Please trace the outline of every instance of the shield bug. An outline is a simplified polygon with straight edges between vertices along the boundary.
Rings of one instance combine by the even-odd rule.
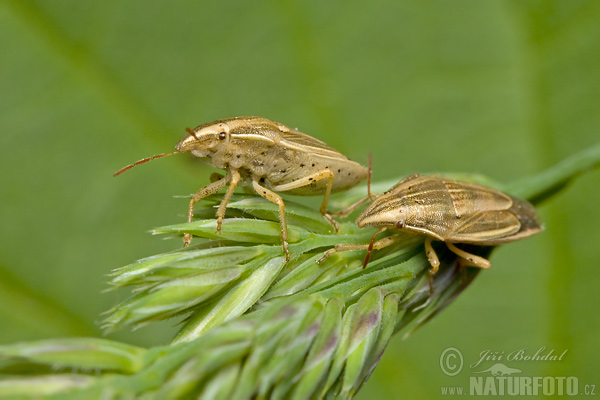
[[[372,249],[380,249],[398,241],[399,235],[392,235],[375,242],[376,236],[388,229],[397,229],[405,233],[425,235],[425,250],[431,267],[430,278],[438,271],[440,263],[432,244],[433,240],[441,241],[468,265],[487,269],[491,267],[489,260],[467,252],[457,247],[455,243],[493,246],[521,239],[539,232],[542,228],[535,210],[530,203],[485,186],[438,177],[415,174],[404,179],[376,199],[371,204],[355,221],[360,228],[368,226],[381,228],[373,237],[369,245],[339,245],[327,252],[319,262],[323,261],[329,255],[339,251],[364,249],[368,250],[363,267],[367,265]]]
[[[238,117],[224,119],[201,125],[193,129],[187,129],[188,135],[177,144],[174,152],[161,154],[138,161],[119,170],[114,175],[118,175],[134,166],[159,158],[179,153],[188,152],[204,160],[212,166],[227,171],[225,176],[219,175],[193,195],[188,208],[188,222],[192,221],[195,203],[229,185],[226,193],[217,210],[217,232],[220,231],[227,204],[237,184],[249,184],[261,196],[278,205],[281,225],[281,240],[288,261],[290,257],[287,240],[287,229],[284,202],[276,192],[284,192],[295,195],[324,195],[320,211],[327,221],[337,230],[337,225],[327,210],[330,193],[346,190],[369,176],[367,168],[349,159],[339,152],[317,139],[277,122],[258,117]],[[184,234],[184,247],[188,246],[192,239],[192,234]]]

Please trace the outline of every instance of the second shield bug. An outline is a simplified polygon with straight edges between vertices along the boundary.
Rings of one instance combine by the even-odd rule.
[[[338,251],[368,249],[363,268],[367,265],[372,250],[386,247],[398,240],[399,236],[390,236],[375,242],[376,236],[389,229],[397,229],[403,232],[425,235],[425,250],[431,267],[430,278],[438,271],[440,263],[432,244],[432,240],[443,241],[450,250],[460,257],[465,264],[482,268],[491,268],[490,262],[486,259],[467,252],[454,245],[460,243],[489,246],[497,245],[518,240],[535,234],[542,230],[536,211],[530,203],[485,186],[438,177],[415,174],[406,178],[377,198],[372,203],[355,221],[360,228],[369,226],[381,228],[369,244],[361,245],[342,244],[328,251],[319,261]]]

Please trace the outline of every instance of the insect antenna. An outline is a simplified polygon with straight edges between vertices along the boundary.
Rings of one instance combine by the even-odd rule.
[[[164,157],[180,153],[179,151],[173,151],[175,152],[159,154],[154,156],[142,159],[134,163],[122,168],[115,173],[114,174],[115,177],[128,170],[140,164],[142,164],[151,161],[155,159]]]
[[[372,168],[372,157],[370,151],[368,154],[368,168],[367,187],[368,195],[367,195],[370,200],[373,201],[373,198],[371,192],[371,188]]]
[[[383,228],[373,235],[373,236],[369,244],[365,258],[363,264],[363,269],[365,269],[370,259],[376,237],[387,229],[388,228]]]

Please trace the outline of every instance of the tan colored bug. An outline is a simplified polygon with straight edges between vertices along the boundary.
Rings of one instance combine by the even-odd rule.
[[[372,249],[381,249],[401,239],[401,235],[392,235],[375,242],[376,236],[388,229],[398,229],[403,232],[426,235],[425,248],[428,259],[431,265],[430,277],[438,271],[440,263],[431,243],[436,240],[445,242],[448,248],[462,259],[469,265],[487,269],[491,267],[489,260],[467,252],[457,247],[454,243],[460,243],[491,246],[519,240],[539,232],[542,228],[534,207],[529,203],[488,187],[434,176],[426,176],[415,174],[404,179],[375,200],[356,220],[359,227],[373,226],[381,228],[368,245],[339,245],[325,253],[320,262],[333,253],[340,251],[364,249],[368,250],[363,267],[367,265]]]
[[[218,175],[217,179],[194,194],[190,202],[188,212],[188,222],[192,222],[194,205],[202,199],[218,191],[229,184],[228,189],[216,213],[217,219],[217,233],[221,230],[222,221],[225,215],[226,206],[236,186],[241,183],[251,184],[254,190],[261,196],[278,205],[282,230],[281,238],[287,261],[290,257],[287,240],[287,227],[283,199],[274,192],[284,192],[296,195],[325,195],[319,211],[337,231],[337,225],[327,210],[330,193],[346,190],[368,177],[368,168],[348,159],[342,154],[319,140],[277,122],[258,117],[238,117],[223,119],[201,125],[193,129],[187,129],[188,135],[177,144],[174,152],[162,154],[144,159],[123,168],[117,172],[115,176],[135,166],[157,158],[179,153],[189,152],[195,156],[204,159],[208,164],[227,171],[225,176]],[[191,243],[192,234],[184,234],[184,247]]]

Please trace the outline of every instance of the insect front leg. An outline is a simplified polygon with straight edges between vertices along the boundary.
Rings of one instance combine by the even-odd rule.
[[[343,209],[336,212],[330,212],[331,215],[334,215],[341,218],[345,218],[367,201],[371,200],[371,201],[375,199],[381,195],[379,194],[374,194],[372,193],[365,196],[354,203]]]
[[[217,181],[213,182],[206,186],[202,188],[197,192],[195,193],[190,201],[188,212],[188,217],[187,221],[188,223],[192,222],[193,217],[194,205],[201,200],[206,197],[217,192],[221,189],[227,184],[229,179],[229,175]],[[187,247],[191,243],[192,235],[188,233],[185,233],[183,239],[184,244],[183,247]]]
[[[355,250],[369,250],[370,244],[340,244],[325,252],[323,256],[316,262],[319,264],[323,262],[327,258],[333,254],[339,252]],[[389,246],[403,239],[402,236],[396,235],[392,235],[379,240],[373,243],[371,249],[378,250]]]
[[[232,170],[230,174],[230,185],[223,199],[220,204],[218,209],[216,213],[217,219],[217,233],[220,233],[223,219],[225,215],[227,203],[233,194],[235,188],[239,182],[241,177],[237,170]]]
[[[434,275],[438,272],[440,263],[439,259],[435,251],[432,246],[432,242],[433,238],[428,236],[425,240],[424,245],[426,254],[431,267],[428,271],[428,277],[430,290],[430,294],[433,295],[434,291],[434,286],[433,279]]]
[[[425,251],[431,267],[430,271],[430,275],[435,275],[439,269],[440,262],[438,257],[435,251],[432,246],[432,242],[433,238],[431,237],[427,237],[424,243]]]
[[[281,230],[281,238],[283,249],[286,254],[286,262],[290,261],[290,254],[288,249],[287,234],[287,226],[285,214],[285,210],[284,203],[281,197],[272,191],[263,187],[255,180],[253,180],[252,183],[255,190],[259,195],[268,200],[278,205],[280,214]]]
[[[327,179],[325,194],[319,211],[323,216],[334,228],[336,233],[339,231],[339,227],[331,215],[327,210],[328,201],[330,196],[334,180],[334,172],[328,169],[323,169],[305,177],[288,183],[272,187],[273,191],[282,192],[313,184],[312,183],[323,179]]]
[[[447,247],[461,259],[465,261],[467,266],[473,266],[481,268],[488,269],[491,267],[491,263],[486,259],[467,252],[457,247],[452,243],[446,242]],[[440,263],[439,259],[432,246],[432,242],[433,238],[427,237],[425,241],[425,250],[431,267],[429,270],[429,278],[430,292],[432,295],[434,290],[433,281],[434,275],[438,272]]]

